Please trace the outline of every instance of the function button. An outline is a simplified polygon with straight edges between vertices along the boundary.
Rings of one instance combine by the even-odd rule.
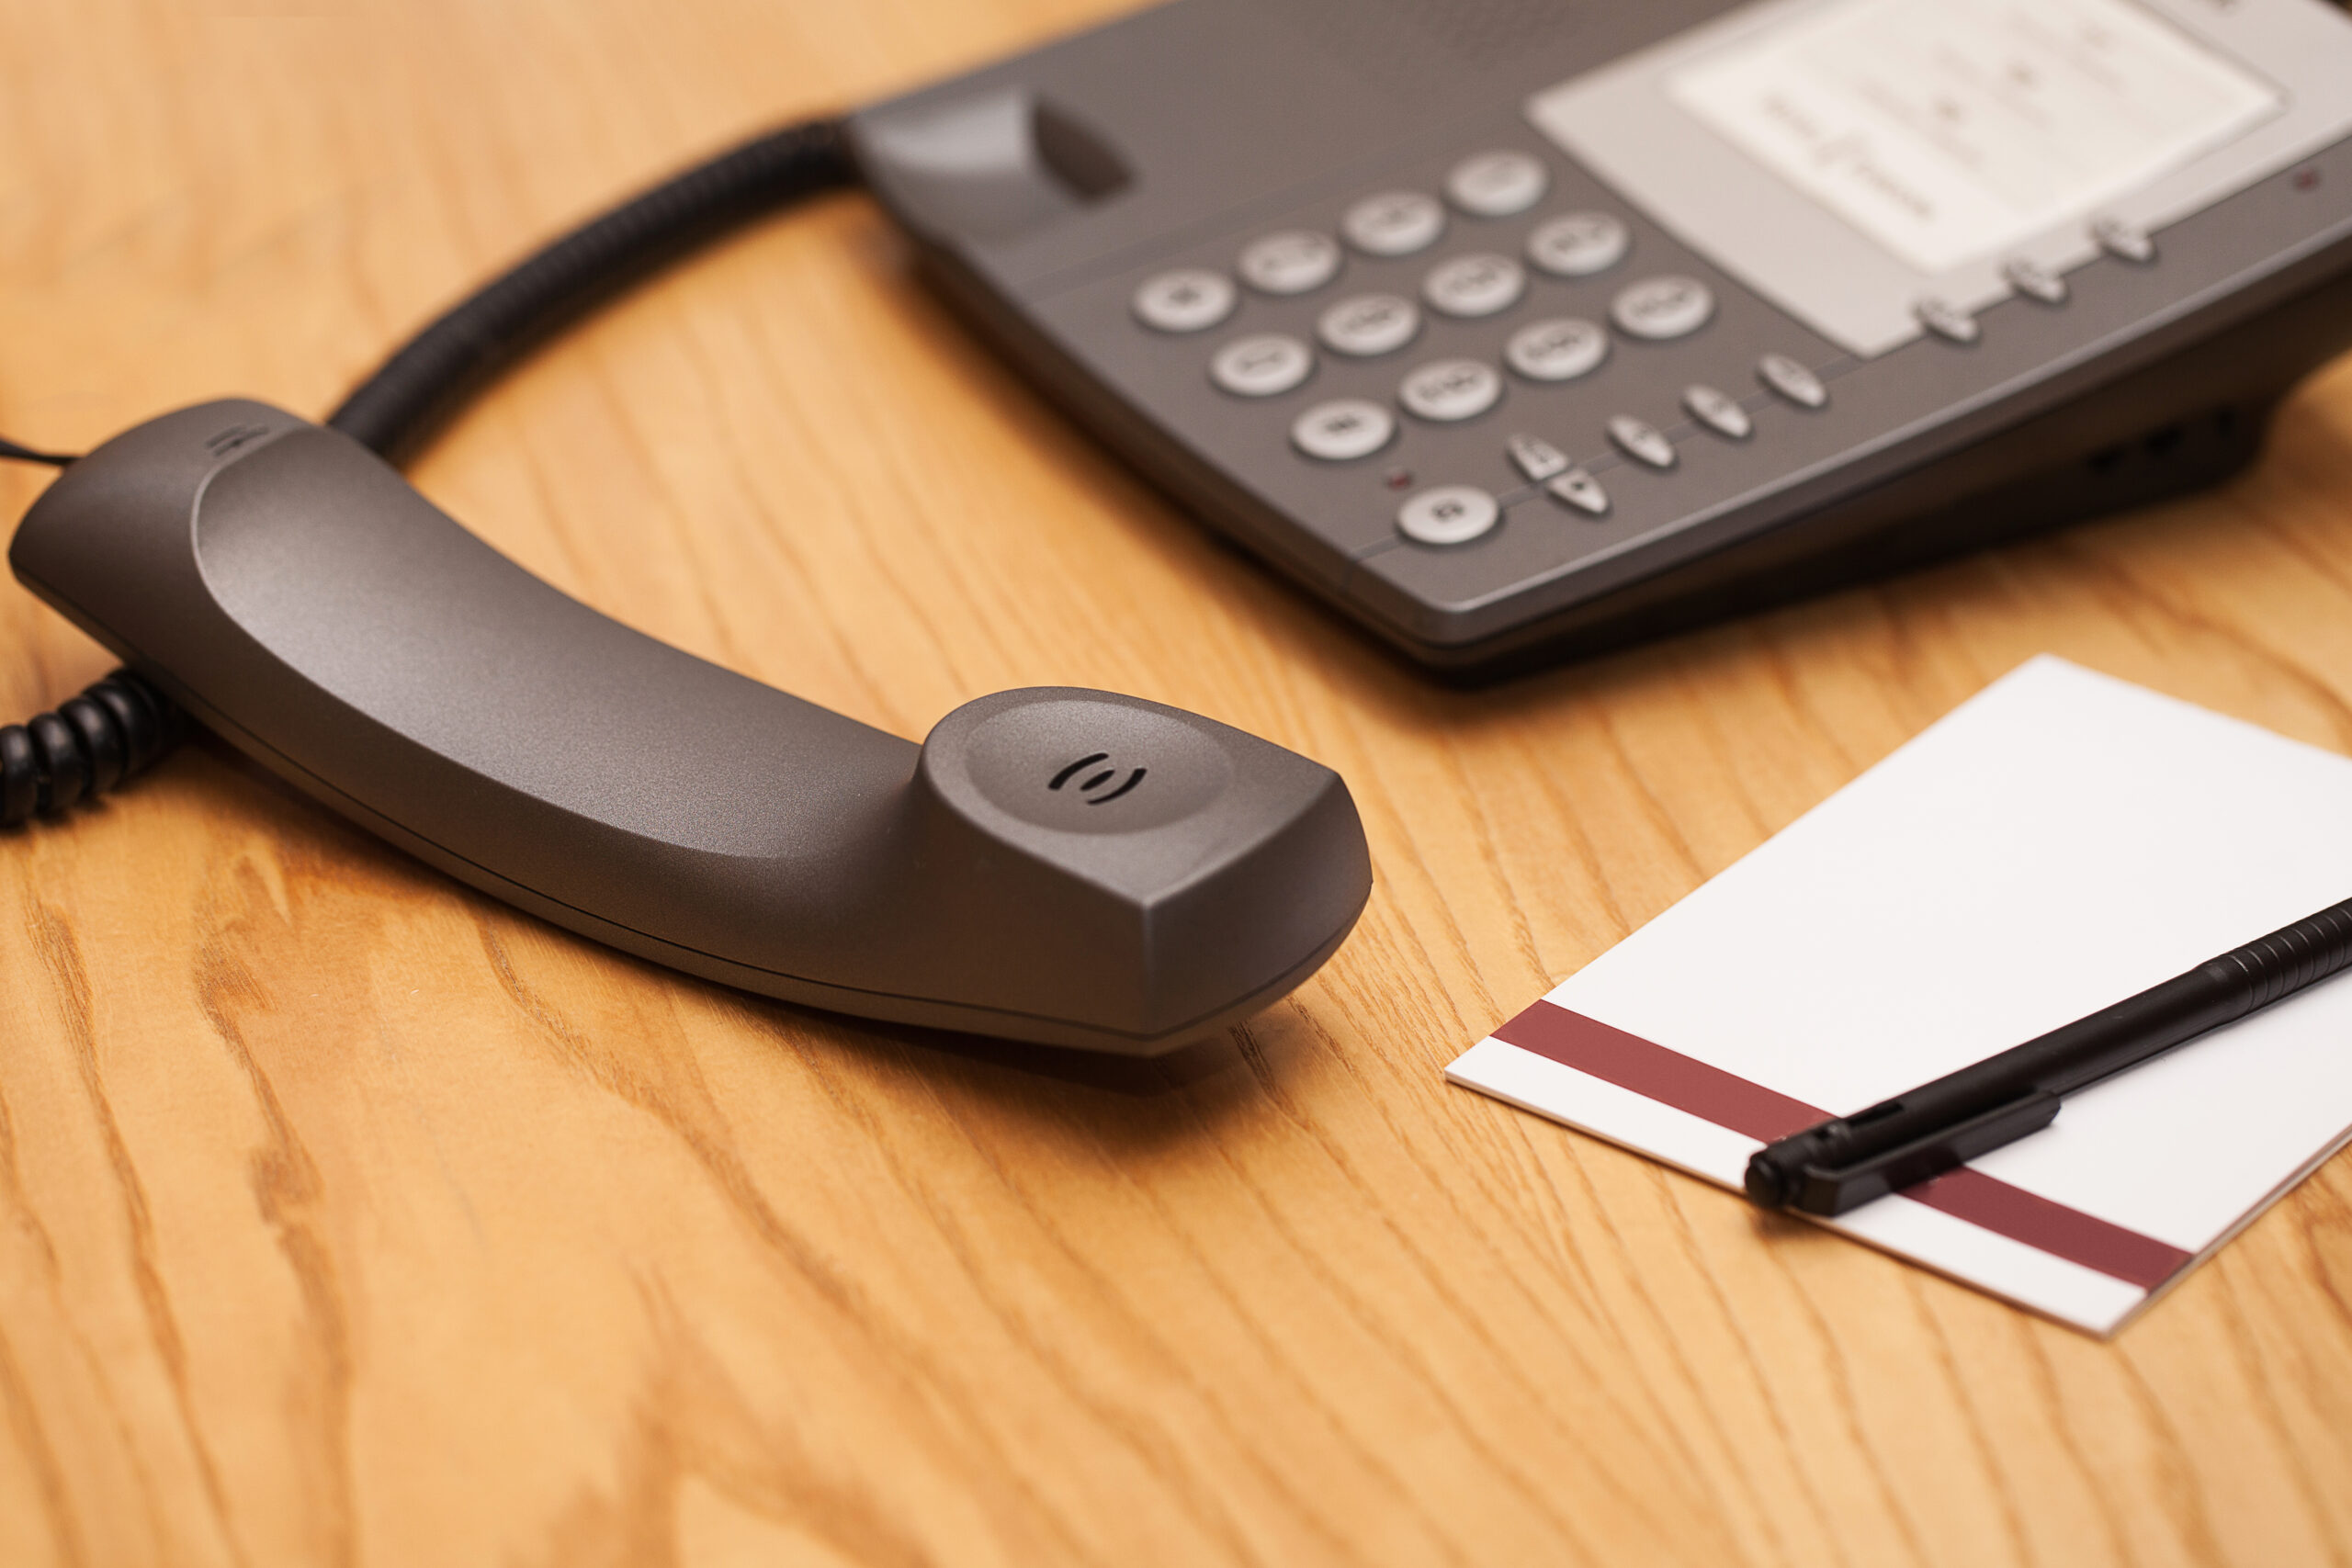
[[[1471,320],[1498,314],[1516,304],[1526,291],[1525,269],[1508,257],[1488,254],[1476,254],[1449,259],[1433,268],[1423,284],[1423,296],[1433,308],[1449,316]]]
[[[1495,406],[1504,390],[1501,377],[1493,367],[1476,360],[1456,359],[1433,362],[1417,368],[1407,377],[1399,389],[1399,400],[1409,412],[1430,422],[1453,423],[1476,417]]]
[[[2040,263],[2028,258],[2018,257],[2009,261],[2003,267],[2003,276],[2016,291],[2046,305],[2056,306],[2065,302],[2069,295],[2068,286],[2061,275]]]
[[[1306,456],[1328,462],[1342,462],[1367,457],[1385,446],[1395,434],[1396,420],[1384,405],[1359,398],[1326,401],[1308,410],[1295,422],[1290,432],[1294,445]]]
[[[1581,467],[1576,467],[1555,477],[1545,485],[1546,492],[1560,502],[1589,516],[1597,518],[1604,516],[1611,511],[1611,501],[1605,490],[1592,475]]]
[[[1581,378],[1598,367],[1607,357],[1610,344],[1605,331],[1593,321],[1574,318],[1555,318],[1533,322],[1514,333],[1506,344],[1505,358],[1512,369],[1531,380],[1559,383]]]
[[[1914,310],[1915,316],[1924,327],[1936,335],[1957,344],[1974,344],[1980,338],[1980,327],[1975,318],[1942,299],[1930,297],[1917,301]]]
[[[1235,395],[1253,398],[1272,396],[1291,390],[1306,381],[1315,366],[1312,353],[1306,344],[1286,334],[1270,333],[1241,337],[1221,347],[1213,357],[1210,375],[1217,386]]]
[[[1551,220],[1536,227],[1527,242],[1527,253],[1533,265],[1548,274],[1564,277],[1582,277],[1603,272],[1623,259],[1630,246],[1630,234],[1623,221],[1603,212],[1577,211]]]
[[[2150,236],[2143,228],[2111,216],[2098,219],[2090,226],[2091,236],[2102,250],[2111,256],[2135,264],[2145,265],[2155,260],[2155,247]]]
[[[1678,457],[1670,440],[1652,424],[1634,417],[1620,415],[1610,419],[1607,428],[1610,438],[1625,455],[1648,467],[1661,470],[1673,468]]]
[[[1549,175],[1544,164],[1532,155],[1519,151],[1494,151],[1475,155],[1456,164],[1448,175],[1444,186],[1448,197],[1464,212],[1482,218],[1500,218],[1521,213],[1533,206],[1548,189]]]
[[[1326,235],[1309,231],[1290,231],[1265,236],[1250,243],[1242,253],[1238,266],[1244,280],[1255,288],[1272,295],[1284,296],[1306,293],[1321,287],[1336,276],[1342,260],[1339,244]]]
[[[1496,498],[1481,488],[1452,484],[1424,491],[1405,501],[1397,514],[1397,527],[1408,537],[1427,545],[1450,546],[1472,542],[1495,528],[1502,514]]]
[[[1421,322],[1419,308],[1407,299],[1386,293],[1353,297],[1336,303],[1324,311],[1317,321],[1317,337],[1333,352],[1354,357],[1373,357],[1401,349],[1417,335]]]
[[[1687,276],[1669,275],[1642,279],[1619,291],[1611,305],[1611,318],[1623,332],[1643,339],[1660,341],[1681,337],[1698,330],[1711,318],[1715,304],[1712,293],[1703,283]]]
[[[1565,472],[1572,466],[1569,457],[1556,446],[1539,438],[1521,434],[1514,434],[1508,439],[1508,453],[1514,466],[1529,482],[1540,484]]]
[[[1826,386],[1815,373],[1802,362],[1782,354],[1767,354],[1758,363],[1756,374],[1764,386],[1787,400],[1805,409],[1816,411],[1826,407],[1829,400]]]
[[[1681,404],[1693,419],[1727,439],[1745,440],[1753,433],[1753,424],[1749,414],[1737,400],[1717,389],[1700,383],[1685,388]]]
[[[1442,206],[1434,198],[1419,192],[1392,191],[1367,197],[1349,209],[1342,220],[1342,231],[1351,244],[1368,255],[1388,258],[1415,254],[1433,245],[1444,232],[1446,219]]]
[[[1157,331],[1177,334],[1201,332],[1219,324],[1231,314],[1238,301],[1238,290],[1226,276],[1207,269],[1187,268],[1160,273],[1142,283],[1132,299],[1133,311],[1139,321]]]

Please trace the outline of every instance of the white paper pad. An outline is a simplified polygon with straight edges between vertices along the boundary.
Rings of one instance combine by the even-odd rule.
[[[1448,1077],[1736,1189],[1749,1154],[1771,1138],[1881,1100],[2063,1024],[2352,895],[2352,761],[2044,656],[1999,681],[1577,974],[1452,1064]],[[2352,1136],[2352,975],[2346,975],[2066,1100],[2055,1125],[1936,1181],[1826,1223],[1836,1229],[2095,1333],[2111,1332]]]

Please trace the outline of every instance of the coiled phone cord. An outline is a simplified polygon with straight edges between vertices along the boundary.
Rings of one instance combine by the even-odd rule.
[[[559,329],[665,264],[755,218],[859,180],[838,120],[826,118],[762,135],[648,189],[544,246],[445,312],[387,358],[329,417],[326,423],[395,463],[413,455],[466,400]],[[0,728],[0,829],[61,812],[115,788],[168,752],[193,727],[184,713],[135,672],[120,669],[54,710]],[[0,458],[65,466],[74,459],[0,440]]]

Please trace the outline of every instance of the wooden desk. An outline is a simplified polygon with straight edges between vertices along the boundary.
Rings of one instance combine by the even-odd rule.
[[[424,488],[541,574],[651,633],[907,736],[991,688],[1061,681],[1128,690],[1222,716],[1341,768],[1371,827],[1380,888],[1346,950],[1292,1000],[1169,1071],[1056,1076],[977,1044],[806,1014],[630,962],[457,888],[210,749],[189,750],[102,809],[0,843],[0,1560],[11,1564],[917,1563],[2340,1564],[2352,1560],[2352,1162],[2337,1159],[2115,1344],[2100,1344],[1440,1081],[1452,1055],[2001,671],[2045,649],[2325,746],[2352,750],[2352,363],[2295,398],[2259,470],[2224,492],[1475,697],[1422,684],[1173,513],[1021,390],[910,279],[903,246],[865,200],[847,197],[743,236],[606,312],[491,395],[416,470]],[[244,391],[318,413],[389,344],[489,269],[614,194],[753,127],[931,77],[1111,9],[1102,0],[569,0],[94,4],[0,12],[0,431],[69,446],[181,401]],[[0,712],[51,704],[106,669],[105,657],[12,585],[0,592]],[[41,479],[0,473],[10,518]]]

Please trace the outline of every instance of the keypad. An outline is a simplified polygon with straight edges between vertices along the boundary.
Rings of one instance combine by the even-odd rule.
[[[1446,197],[1463,212],[1481,218],[1494,219],[1515,215],[1532,208],[1549,187],[1549,174],[1544,164],[1532,155],[1518,151],[1494,151],[1475,155],[1455,165],[1445,181]]]
[[[1501,375],[1491,366],[1471,359],[1447,359],[1425,365],[1409,373],[1399,388],[1399,400],[1408,412],[1432,423],[1454,423],[1473,418],[1492,409],[1503,394]]]
[[[1317,337],[1330,351],[1351,357],[1374,357],[1400,350],[1411,342],[1420,330],[1420,310],[1411,300],[1394,295],[1374,293],[1343,299],[1326,310],[1317,320]]]
[[[1395,435],[1396,423],[1394,415],[1382,404],[1361,399],[1344,399],[1322,403],[1307,410],[1292,424],[1293,444],[1306,456],[1327,462],[1345,462],[1367,457],[1384,448]]]
[[[1543,222],[1531,233],[1526,247],[1530,261],[1542,271],[1555,276],[1573,278],[1593,276],[1609,269],[1623,258],[1630,247],[1630,233],[1623,221],[1606,213],[1578,211]]]
[[[1318,350],[1329,355],[1336,387],[1309,406],[1286,409],[1288,443],[1301,461],[1340,468],[1414,442],[1402,414],[1429,425],[1462,425],[1495,412],[1510,391],[1505,369],[1526,388],[1555,388],[1602,373],[1620,338],[1663,344],[1693,336],[1714,318],[1717,299],[1702,278],[1668,272],[1588,285],[1626,263],[1635,244],[1628,220],[1605,210],[1535,211],[1552,183],[1542,160],[1507,150],[1464,158],[1441,183],[1445,200],[1408,188],[1365,195],[1340,214],[1335,238],[1312,225],[1263,233],[1242,247],[1229,274],[1212,265],[1178,268],[1149,276],[1133,295],[1132,312],[1146,328],[1172,335],[1205,332],[1233,319],[1252,294],[1245,327],[1206,356],[1212,382],[1239,399],[1276,399],[1316,378]],[[1551,404],[1531,389],[1525,426],[1498,439],[1510,471],[1567,512],[1596,523],[1613,514],[1611,490],[1562,442],[1604,438],[1620,473],[1665,475],[1679,468],[1678,442],[1759,440],[1760,396],[1740,398],[1708,381],[1684,386],[1676,435],[1631,411],[1572,432],[1574,400]],[[1498,497],[1475,485],[1445,483],[1416,491],[1398,505],[1394,524],[1403,537],[1428,546],[1464,546],[1491,536],[1504,518]],[[1756,379],[1781,402],[1809,411],[1827,406],[1828,389],[1813,367],[1775,353],[1755,364]],[[1356,392],[1366,372],[1347,363],[1398,355],[1428,335],[1441,341],[1442,354],[1404,372],[1388,397]],[[1516,251],[1506,230],[1487,246],[1433,254],[1455,221],[1449,209],[1480,221],[1532,213]],[[1408,446],[1376,479],[1401,491],[1421,464],[1451,464],[1442,446]],[[2052,304],[2065,299],[2064,280],[2018,261],[2007,270],[2012,287]],[[1362,292],[1329,288],[1352,267],[1359,269]]]
[[[1492,530],[1501,519],[1500,507],[1493,494],[1470,485],[1448,485],[1423,491],[1406,501],[1397,513],[1397,527],[1408,537],[1426,545],[1449,546],[1469,543]]]
[[[1217,326],[1233,313],[1238,296],[1233,282],[1221,273],[1195,267],[1163,272],[1143,282],[1131,300],[1134,313],[1145,324],[1164,333],[1182,334],[1201,332]]]
[[[1306,381],[1314,367],[1314,355],[1306,344],[1282,333],[1261,333],[1237,339],[1219,349],[1211,360],[1211,377],[1218,387],[1238,396],[1252,398],[1272,397],[1293,389]]]
[[[1610,352],[1606,331],[1592,321],[1577,318],[1555,318],[1536,321],[1514,333],[1506,344],[1504,358],[1512,370],[1532,381],[1563,382],[1587,376],[1602,364]]]
[[[1350,244],[1363,254],[1374,257],[1391,258],[1417,254],[1435,244],[1446,230],[1446,214],[1438,200],[1420,192],[1395,191],[1369,197],[1349,209],[1342,221],[1342,231]]]
[[[1629,335],[1651,341],[1671,340],[1695,333],[1713,317],[1714,303],[1712,291],[1701,281],[1687,276],[1668,275],[1641,279],[1622,289],[1612,300],[1611,313],[1613,322]]]
[[[1523,267],[1508,257],[1488,254],[1471,254],[1442,262],[1429,273],[1421,291],[1428,303],[1441,313],[1459,319],[1476,319],[1497,314],[1514,306],[1526,292],[1527,281]]]
[[[1268,235],[1251,243],[1241,254],[1238,268],[1244,281],[1255,289],[1275,296],[1297,295],[1317,289],[1337,276],[1343,257],[1337,243],[1326,235],[1309,231],[1292,231]]]

